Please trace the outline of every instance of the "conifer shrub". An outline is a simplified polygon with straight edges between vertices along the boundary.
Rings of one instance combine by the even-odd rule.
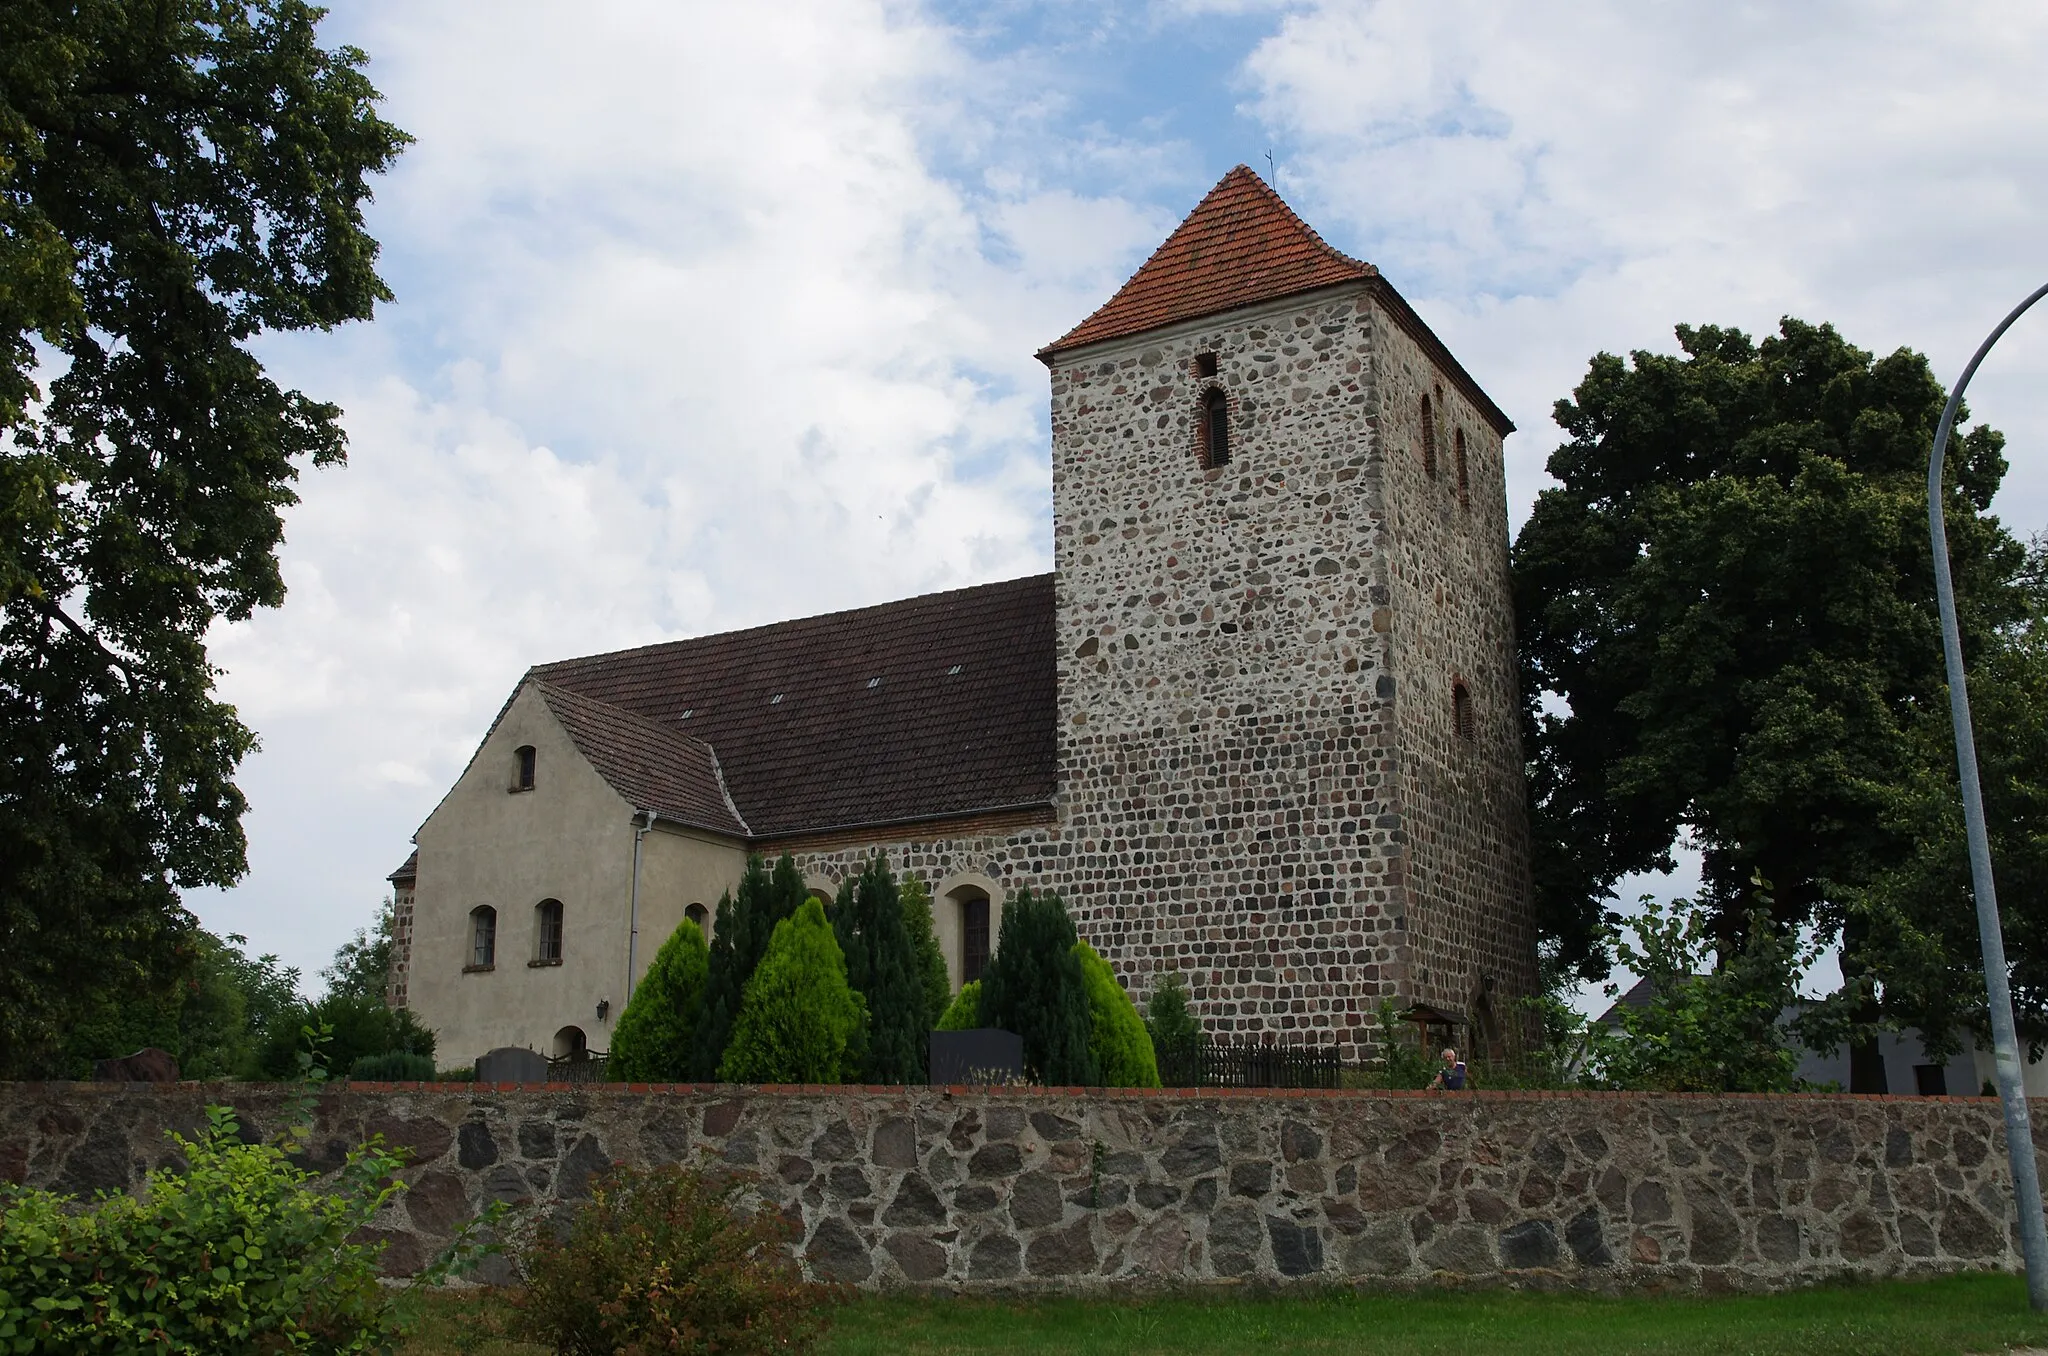
[[[705,1079],[716,1078],[742,1005],[745,989],[767,948],[777,924],[792,916],[808,895],[801,876],[789,854],[782,855],[771,871],[760,857],[750,854],[738,890],[721,895],[715,914],[702,1016],[693,1033],[694,1056],[691,1062],[691,1077]]]
[[[1135,1007],[1117,979],[1110,964],[1084,941],[1078,941],[1073,948],[1082,968],[1091,1007],[1090,1049],[1105,1087],[1160,1087],[1161,1083],[1152,1041]]]
[[[431,1056],[401,1052],[389,1052],[384,1054],[364,1056],[356,1060],[349,1070],[351,1080],[371,1082],[432,1081],[436,1078],[435,1062]]]
[[[606,1076],[613,1082],[677,1082],[690,1078],[695,1054],[693,1038],[702,1010],[708,978],[709,951],[700,927],[685,917],[662,946],[621,1015],[613,1036]]]
[[[1079,957],[1075,952],[1076,932],[1060,898],[1052,893],[1039,895],[1027,888],[1018,891],[1004,907],[998,946],[981,981],[980,1014],[982,1025],[1014,1032],[1022,1038],[1026,1078],[1043,1086],[1100,1086],[1101,1076],[1090,1045],[1093,1029],[1093,1010]]]
[[[786,1246],[792,1227],[771,1209],[747,1210],[740,1205],[747,1179],[666,1165],[644,1171],[617,1167],[597,1180],[590,1201],[576,1214],[564,1238],[539,1230],[520,1260],[527,1284],[514,1298],[520,1334],[567,1356],[611,1356],[615,1353],[759,1353],[809,1350],[826,1324],[830,1290],[806,1284]]]
[[[778,924],[744,995],[738,1019],[717,1075],[724,1081],[754,1083],[838,1083],[858,1075],[859,1065],[848,1057],[868,1017],[860,997],[848,984],[844,958],[820,902],[807,898],[793,916]]]
[[[1192,1085],[1199,1078],[1196,1063],[1203,1037],[1199,1022],[1190,1009],[1185,981],[1176,973],[1168,975],[1156,985],[1148,1001],[1146,1026],[1152,1041],[1156,1062],[1163,1081],[1172,1086]]]
[[[977,980],[965,984],[944,1010],[934,1029],[948,1031],[979,1029],[983,1025],[980,1019],[981,981]]]
[[[919,876],[912,874],[904,877],[901,884],[901,897],[904,926],[911,939],[916,968],[926,994],[927,1011],[935,1018],[947,1010],[951,993],[950,979],[937,938],[929,889]]]
[[[878,1085],[903,1085],[924,1083],[928,1037],[933,1017],[896,881],[884,855],[878,852],[841,890],[832,921],[846,964],[848,983],[863,998],[868,1018],[859,1051],[860,1081]]]

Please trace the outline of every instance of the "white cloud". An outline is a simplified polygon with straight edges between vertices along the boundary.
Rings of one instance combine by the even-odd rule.
[[[990,104],[976,62],[915,11],[878,4],[602,7],[575,15],[542,4],[388,5],[358,9],[328,33],[369,49],[390,117],[419,139],[379,189],[372,220],[398,300],[370,328],[272,341],[265,351],[278,376],[345,406],[352,451],[346,470],[309,472],[288,523],[286,607],[217,633],[224,691],[264,739],[240,780],[251,797],[251,877],[235,891],[193,897],[202,919],[313,970],[368,912],[411,832],[454,778],[519,673],[530,663],[1018,575],[1047,567],[1050,543],[1043,372],[1030,355],[1108,295],[1117,261],[1156,239],[1166,225],[1142,209],[1046,184],[1018,122]],[[985,134],[1010,159],[964,187],[931,168],[932,147]]]
[[[1982,4],[1649,5],[1603,0],[1536,6],[1457,0],[1307,5],[1288,15],[1246,62],[1251,105],[1296,144],[1289,180],[1306,211],[1383,267],[1524,429],[1511,444],[1511,497],[1518,519],[1542,482],[1541,462],[1557,439],[1548,408],[1575,383],[1595,350],[1671,349],[1673,323],[1709,321],[1768,332],[1783,313],[1832,322],[1865,348],[1917,347],[1951,381],[1990,325],[2044,278],[2040,244],[2048,212],[2048,110],[2037,90],[2048,61],[2048,10],[2016,0]],[[2027,529],[2048,520],[2047,315],[2007,341],[1975,387],[1975,412],[2014,435],[2015,473],[2000,508]]]

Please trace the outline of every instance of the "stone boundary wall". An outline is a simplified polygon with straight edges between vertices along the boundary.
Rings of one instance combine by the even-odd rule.
[[[1878,1277],[2018,1266],[1999,1107],[1992,1099],[1499,1093],[1459,1094],[586,1086],[564,1085],[346,1084],[321,1096],[309,1161],[325,1168],[371,1132],[410,1150],[409,1187],[380,1222],[389,1272],[407,1275],[491,1198],[565,1215],[608,1164],[710,1161],[758,1173],[761,1191],[801,1227],[798,1252],[813,1277],[872,1287],[1089,1290],[1122,1285],[1500,1283],[1588,1288],[1770,1289],[1846,1276]],[[130,1188],[170,1154],[164,1131],[196,1129],[209,1102],[234,1106],[249,1133],[273,1130],[291,1089],[268,1084],[0,1084],[0,1179],[77,1193]],[[508,1280],[509,1268],[494,1258],[483,1279]]]

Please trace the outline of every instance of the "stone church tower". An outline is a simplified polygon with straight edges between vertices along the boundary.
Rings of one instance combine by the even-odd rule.
[[[1140,993],[1172,969],[1187,977],[1209,1029],[1292,1042],[1367,1044],[1383,997],[1468,1016],[1475,1043],[1496,1042],[1514,1019],[1509,1000],[1534,990],[1534,947],[1502,447],[1511,424],[1375,268],[1331,249],[1247,167],[1231,171],[1105,307],[1040,354],[1052,377],[1060,857],[1055,875],[1082,932]]]

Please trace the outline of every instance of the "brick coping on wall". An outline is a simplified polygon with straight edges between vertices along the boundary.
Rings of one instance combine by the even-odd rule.
[[[1494,1101],[1600,1100],[1622,1098],[1692,1102],[1716,1100],[1755,1102],[1781,1100],[1806,1105],[1822,1102],[1875,1103],[1900,1105],[1997,1103],[1998,1097],[1916,1096],[1830,1092],[1718,1092],[1480,1089],[1453,1092],[1417,1089],[1123,1088],[1072,1086],[780,1084],[574,1082],[378,1081],[335,1080],[319,1085],[323,1090],[359,1093],[423,1092],[554,1093],[807,1096],[830,1095],[886,1096],[918,1092],[940,1093],[947,1097],[1035,1098],[1184,1101],[1189,1099],[1374,1101],[1408,1099]],[[195,1091],[209,1088],[248,1093],[300,1091],[306,1084],[224,1080],[192,1080],[175,1083],[59,1081],[0,1082],[0,1094],[47,1095],[60,1092],[108,1095],[145,1095],[166,1090]],[[2048,1110],[2048,1097],[2028,1099],[2029,1106]]]

